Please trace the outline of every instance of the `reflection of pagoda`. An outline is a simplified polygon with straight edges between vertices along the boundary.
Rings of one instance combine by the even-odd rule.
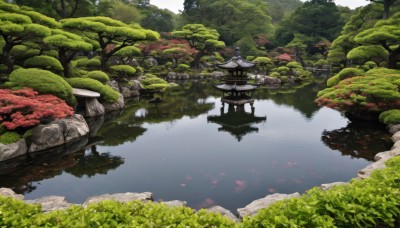
[[[209,122],[216,123],[222,126],[217,130],[227,132],[234,136],[240,142],[244,135],[254,132],[258,132],[259,128],[251,126],[252,124],[264,122],[266,121],[266,117],[258,117],[254,115],[254,107],[251,113],[246,112],[242,106],[237,106],[236,110],[233,104],[229,104],[227,113],[225,113],[224,107],[221,107],[221,114],[218,116],[208,116],[207,118]]]
[[[237,106],[244,106],[244,104],[249,103],[253,107],[254,100],[251,96],[253,91],[258,87],[258,85],[248,84],[247,71],[255,66],[255,64],[251,62],[244,60],[240,55],[239,50],[240,49],[236,48],[236,53],[234,57],[228,61],[224,63],[216,65],[220,68],[228,70],[228,75],[223,79],[224,83],[214,86],[223,92],[223,97],[221,101],[224,106],[225,103],[230,104]],[[228,93],[227,97],[225,93]]]

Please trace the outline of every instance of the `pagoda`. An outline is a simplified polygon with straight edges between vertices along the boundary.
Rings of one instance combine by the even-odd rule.
[[[247,103],[249,103],[253,109],[254,100],[252,96],[253,91],[258,88],[258,84],[248,84],[249,79],[247,76],[247,71],[254,67],[256,65],[254,63],[244,60],[240,55],[239,48],[236,48],[235,56],[227,62],[216,65],[221,69],[227,70],[229,74],[222,79],[223,83],[214,86],[223,92],[223,96],[221,100],[223,107],[225,103],[236,106],[243,106]]]

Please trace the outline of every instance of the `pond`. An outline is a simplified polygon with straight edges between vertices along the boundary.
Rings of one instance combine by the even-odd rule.
[[[216,205],[220,205],[233,211],[269,194],[303,192],[319,184],[340,181],[348,181],[356,175],[357,171],[370,163],[376,153],[389,149],[393,145],[383,126],[368,122],[350,122],[338,112],[330,109],[317,107],[313,101],[317,92],[323,88],[324,82],[310,84],[302,87],[277,90],[262,88],[255,93],[256,100],[253,113],[249,106],[245,106],[245,110],[236,110],[222,105],[220,101],[221,94],[212,87],[210,83],[193,81],[184,83],[164,94],[162,103],[146,99],[129,101],[126,109],[121,112],[108,114],[100,123],[104,121],[95,139],[101,143],[73,153],[68,153],[62,150],[53,155],[49,154],[38,155],[28,161],[1,164],[0,185],[4,187],[11,187],[16,191],[25,195],[26,199],[33,199],[48,195],[64,195],[71,203],[81,203],[90,196],[108,193],[133,192],[152,192],[156,201],[183,200],[188,201],[188,206],[198,209]]]

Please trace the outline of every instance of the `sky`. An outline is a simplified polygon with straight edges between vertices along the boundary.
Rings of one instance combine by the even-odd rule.
[[[150,4],[158,6],[160,8],[166,8],[178,14],[179,10],[183,10],[183,4],[184,0],[150,0]],[[359,6],[367,5],[370,2],[366,0],[335,0],[335,3],[339,5],[346,6],[347,6],[353,9]],[[304,1],[306,0],[301,0]]]

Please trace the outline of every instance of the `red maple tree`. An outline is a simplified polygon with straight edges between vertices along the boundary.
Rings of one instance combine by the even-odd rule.
[[[32,89],[28,88],[23,88],[25,89],[18,90],[0,89],[0,124],[7,128],[9,130],[13,130],[17,128],[23,128],[32,127],[45,122],[60,118],[63,118],[74,115],[73,109],[67,105],[64,101],[53,95],[40,95]]]

